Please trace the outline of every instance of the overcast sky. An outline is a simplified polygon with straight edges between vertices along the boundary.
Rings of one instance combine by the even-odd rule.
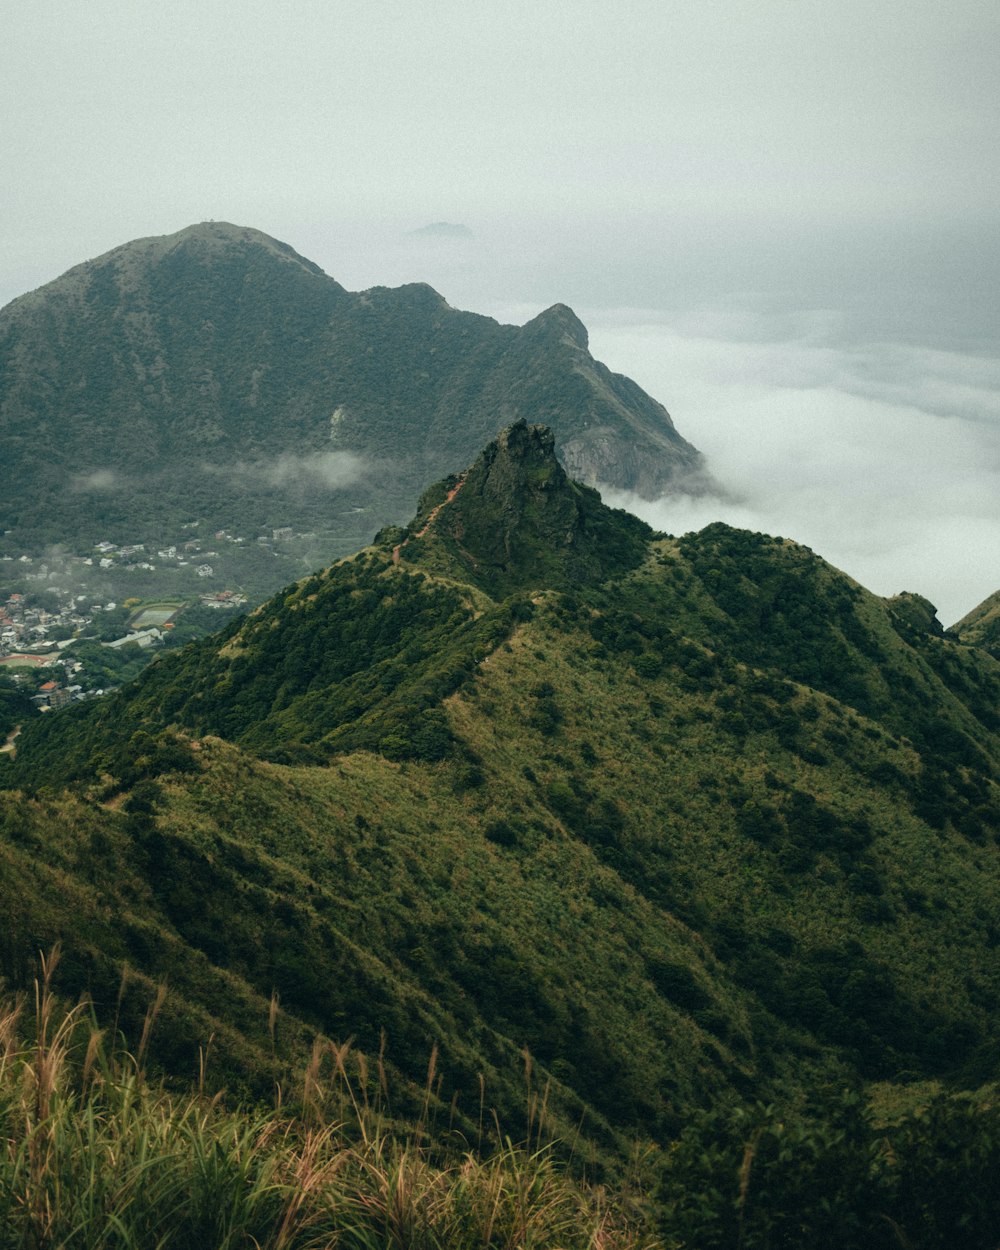
[[[748,523],[781,519],[790,536],[806,538],[810,520],[837,515],[857,532],[836,551],[812,546],[858,576],[899,556],[899,576],[958,615],[1000,584],[997,396],[1000,154],[996,73],[1000,43],[1000,5],[986,0],[737,0],[607,2],[595,0],[304,0],[281,6],[271,1],[0,0],[0,303],[119,243],[214,217],[257,227],[290,243],[350,288],[427,279],[457,306],[526,316],[560,299],[584,314],[609,365],[629,371],[670,408],[681,431],[710,454],[730,494],[741,493]],[[472,239],[437,242],[407,234],[437,220],[467,225]],[[914,521],[906,546],[922,585],[903,558],[899,532]]]

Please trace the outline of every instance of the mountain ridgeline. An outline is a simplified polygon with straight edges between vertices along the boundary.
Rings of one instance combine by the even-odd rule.
[[[210,1034],[214,1079],[252,1092],[269,1089],[322,1033],[386,1063],[402,1081],[421,1081],[432,1046],[439,1046],[436,1096],[455,1124],[473,1132],[483,1074],[491,1103],[508,1122],[523,1113],[523,1052],[546,1082],[553,1127],[593,1162],[614,1168],[637,1136],[666,1144],[693,1109],[739,1096],[788,1097],[819,1086],[932,1079],[967,1087],[998,1079],[1000,1012],[1000,662],[944,633],[918,595],[882,601],[796,543],[717,525],[679,539],[656,533],[565,475],[547,429],[515,422],[465,472],[425,491],[412,524],[383,530],[372,546],[291,586],[224,632],[159,660],[110,698],[29,721],[0,770],[0,907],[11,920],[0,936],[0,973],[14,985],[30,981],[35,951],[62,942],[61,988],[91,994],[98,1014],[138,1033],[156,983],[170,984],[153,1049],[168,1072],[190,1075]]]
[[[954,632],[964,643],[982,648],[1000,660],[1000,591],[997,591],[969,613],[954,626]]]
[[[327,558],[355,550],[382,524],[404,520],[425,483],[463,467],[500,429],[522,417],[547,421],[559,438],[563,460],[574,477],[656,496],[668,488],[697,489],[702,458],[676,431],[666,410],[627,378],[614,374],[589,355],[586,330],[569,308],[557,304],[520,328],[454,309],[426,284],[351,293],[288,246],[252,229],[212,222],[190,227],[174,235],[133,241],[79,267],[0,311],[0,433],[5,451],[0,477],[10,527],[25,547],[103,538],[134,543],[164,536],[192,518],[245,535],[269,526],[319,532]]]

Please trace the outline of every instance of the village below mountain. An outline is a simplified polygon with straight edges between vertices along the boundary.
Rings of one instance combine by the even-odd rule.
[[[295,574],[295,545],[313,540],[316,535],[298,534],[290,527],[276,527],[252,539],[218,529],[205,540],[197,536],[198,521],[182,525],[176,540],[163,544],[97,542],[86,554],[69,554],[60,549],[42,556],[21,552],[0,554],[0,673],[31,693],[33,701],[43,711],[106,692],[132,677],[163,647],[177,646],[217,629],[222,621],[245,609],[255,598],[253,569],[262,566],[273,579],[276,565],[286,565],[289,581]]]

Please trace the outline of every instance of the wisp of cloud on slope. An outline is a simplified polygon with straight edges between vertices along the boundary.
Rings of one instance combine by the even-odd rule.
[[[350,487],[362,479],[368,468],[362,456],[346,451],[323,451],[305,454],[283,453],[272,460],[203,466],[209,471],[238,476],[248,481],[279,489],[309,488],[335,491]]]

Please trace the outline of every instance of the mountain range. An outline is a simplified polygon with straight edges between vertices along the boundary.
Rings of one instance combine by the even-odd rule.
[[[641,1171],[674,1246],[786,1245],[773,1230],[806,1227],[794,1211],[801,1182],[814,1246],[817,1203],[829,1184],[829,1245],[947,1247],[970,1210],[962,1185],[999,1156],[995,1090],[1000,1068],[1000,591],[947,631],[919,592],[878,598],[797,542],[718,524],[675,538],[601,502],[597,482],[648,495],[701,488],[706,467],[657,402],[591,358],[580,320],[559,304],[519,329],[451,308],[426,285],[350,293],[290,248],[253,230],[212,222],[163,238],[136,241],[81,266],[0,312],[0,429],[6,525],[24,545],[155,538],[196,520],[205,527],[314,529],[324,562],[288,585],[219,633],[164,653],[115,694],[41,715],[15,683],[1,679],[0,839],[0,976],[8,990],[30,990],[42,953],[64,1002],[86,996],[97,1024],[152,1059],[166,1084],[304,1111],[316,1094],[320,1054],[332,1054],[361,1097],[435,1151],[504,1134],[525,1119],[591,1176],[618,1182]],[[999,1214],[983,1199],[976,1211],[988,1247]]]
[[[547,428],[515,422],[468,466],[424,492],[410,525],[385,527],[369,547],[291,586],[221,633],[154,662],[133,684],[104,700],[28,721],[0,773],[0,906],[11,921],[0,938],[0,973],[15,985],[29,982],[36,952],[62,942],[61,990],[91,995],[99,1016],[137,1034],[157,983],[169,985],[154,1046],[164,1071],[189,1077],[210,1035],[215,1081],[250,1092],[268,1090],[321,1032],[417,1085],[435,1048],[438,1098],[456,1124],[475,1122],[483,1078],[502,1121],[523,1115],[525,1055],[547,1096],[554,1129],[599,1167],[620,1167],[636,1137],[667,1145],[694,1109],[740,1097],[782,1098],[826,1085],[936,1081],[967,1088],[998,1078],[1000,1009],[1000,664],[989,652],[946,635],[918,594],[880,600],[798,543],[716,525],[678,539],[655,531],[566,475]]]
[[[161,542],[192,520],[247,535],[277,527],[315,534],[326,559],[355,550],[385,523],[403,521],[426,482],[462,468],[499,429],[522,417],[548,422],[559,439],[561,458],[574,477],[655,496],[670,488],[698,489],[702,457],[678,434],[664,406],[590,357],[586,329],[570,309],[559,303],[519,328],[455,309],[423,283],[351,293],[294,250],[256,230],[210,221],[168,236],[136,240],[79,266],[0,311],[0,480],[5,522],[25,551],[56,543]]]

